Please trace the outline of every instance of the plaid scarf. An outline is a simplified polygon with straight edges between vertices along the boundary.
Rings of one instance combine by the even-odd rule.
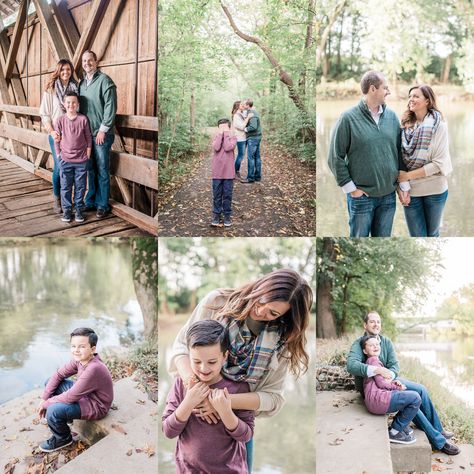
[[[227,360],[222,369],[223,375],[229,379],[238,382],[244,381],[251,385],[257,385],[268,371],[271,359],[273,354],[280,351],[285,344],[281,337],[282,328],[280,322],[274,321],[267,323],[258,336],[255,336],[249,329],[245,321],[240,321],[230,317],[227,324],[229,339],[231,342]]]
[[[74,92],[78,95],[78,88],[77,83],[74,79],[70,79],[68,84],[65,88],[64,86],[58,77],[55,82],[55,93],[59,101],[61,109],[65,114],[66,110],[63,104],[64,98],[67,92]]]
[[[412,170],[417,169],[425,165],[428,161],[427,156],[432,137],[439,125],[441,118],[440,113],[432,109],[425,117],[422,123],[412,128],[406,128],[402,129],[402,158],[408,170]]]

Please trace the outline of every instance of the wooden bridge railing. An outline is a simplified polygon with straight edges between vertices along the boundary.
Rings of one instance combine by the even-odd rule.
[[[112,212],[116,215],[134,224],[152,234],[157,236],[157,219],[151,215],[146,214],[135,209],[129,205],[131,201],[127,187],[122,180],[126,180],[145,186],[153,195],[158,187],[158,163],[154,160],[127,153],[121,144],[116,145],[117,139],[111,151],[110,170],[111,176],[115,177],[125,203],[123,204],[111,200]],[[44,167],[48,157],[45,153],[51,153],[47,134],[36,130],[12,125],[10,119],[10,124],[0,121],[0,137],[40,150],[36,155],[34,162],[0,148],[0,155],[28,171],[47,180],[52,182],[52,173]],[[116,126],[126,128],[158,132],[158,121],[156,117],[130,115],[116,115]],[[40,117],[39,108],[35,107],[0,104],[0,113],[5,114],[11,114],[34,117]],[[153,214],[153,199],[150,208]]]

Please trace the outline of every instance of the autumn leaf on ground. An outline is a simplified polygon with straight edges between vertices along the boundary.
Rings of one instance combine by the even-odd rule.
[[[131,456],[133,452],[133,450],[131,449],[127,451],[126,454],[127,456]]]
[[[33,431],[34,430],[30,427],[24,427],[19,430],[21,432]]]
[[[349,428],[347,427],[342,430],[344,434],[346,434],[350,433],[353,429],[354,428]]]
[[[125,435],[127,435],[127,433],[123,427],[121,425],[113,423],[112,425],[111,423],[111,427],[116,430],[116,431]]]
[[[136,402],[138,404],[143,405],[147,402],[144,400],[138,399]]]
[[[28,465],[26,472],[26,474],[44,474],[45,472],[45,463],[43,460],[42,462],[38,464],[36,463],[32,463]]]
[[[444,466],[442,466],[435,464],[433,464],[432,467],[432,471],[438,472],[447,470],[448,469]]]
[[[19,461],[19,459],[18,458],[14,458],[8,462],[4,467],[4,474],[11,474],[14,472],[15,466]]]
[[[342,442],[345,440],[342,438],[336,438],[336,439],[329,443],[332,446],[336,446],[342,444]]]
[[[142,453],[147,454],[148,457],[150,457],[154,455],[155,453],[154,447],[146,443],[144,448],[137,448],[134,450],[138,453]]]
[[[35,425],[41,424],[39,423],[41,422],[40,418],[37,418],[33,419],[32,423]]]

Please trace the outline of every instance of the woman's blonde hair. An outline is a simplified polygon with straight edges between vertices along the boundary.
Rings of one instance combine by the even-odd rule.
[[[71,79],[73,79],[74,71],[74,67],[72,63],[69,59],[62,59],[57,62],[56,69],[55,69],[48,80],[47,85],[46,83],[45,91],[52,91],[54,88],[55,82],[56,80],[60,75],[61,70],[63,66],[68,65],[70,66],[71,70]]]
[[[225,305],[212,309],[216,310],[215,318],[231,317],[241,321],[249,317],[251,311],[256,304],[264,304],[276,301],[288,302],[290,309],[277,320],[281,322],[282,330],[281,337],[289,354],[290,366],[290,371],[297,376],[307,371],[309,358],[305,349],[306,341],[305,332],[309,323],[309,316],[313,300],[313,294],[309,284],[296,271],[289,269],[280,269],[272,272],[255,281],[236,289],[225,289],[221,291],[226,299]]]

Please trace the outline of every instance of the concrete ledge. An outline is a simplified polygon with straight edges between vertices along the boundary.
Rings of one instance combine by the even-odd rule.
[[[394,471],[406,471],[427,472],[431,472],[431,460],[432,448],[425,433],[421,430],[415,429],[414,434],[417,440],[416,443],[409,445],[390,443],[391,457]]]
[[[388,436],[386,416],[369,415],[358,392],[343,391],[329,392],[316,392],[316,472],[323,474],[360,474],[365,472],[372,474],[392,474],[393,472]]]

